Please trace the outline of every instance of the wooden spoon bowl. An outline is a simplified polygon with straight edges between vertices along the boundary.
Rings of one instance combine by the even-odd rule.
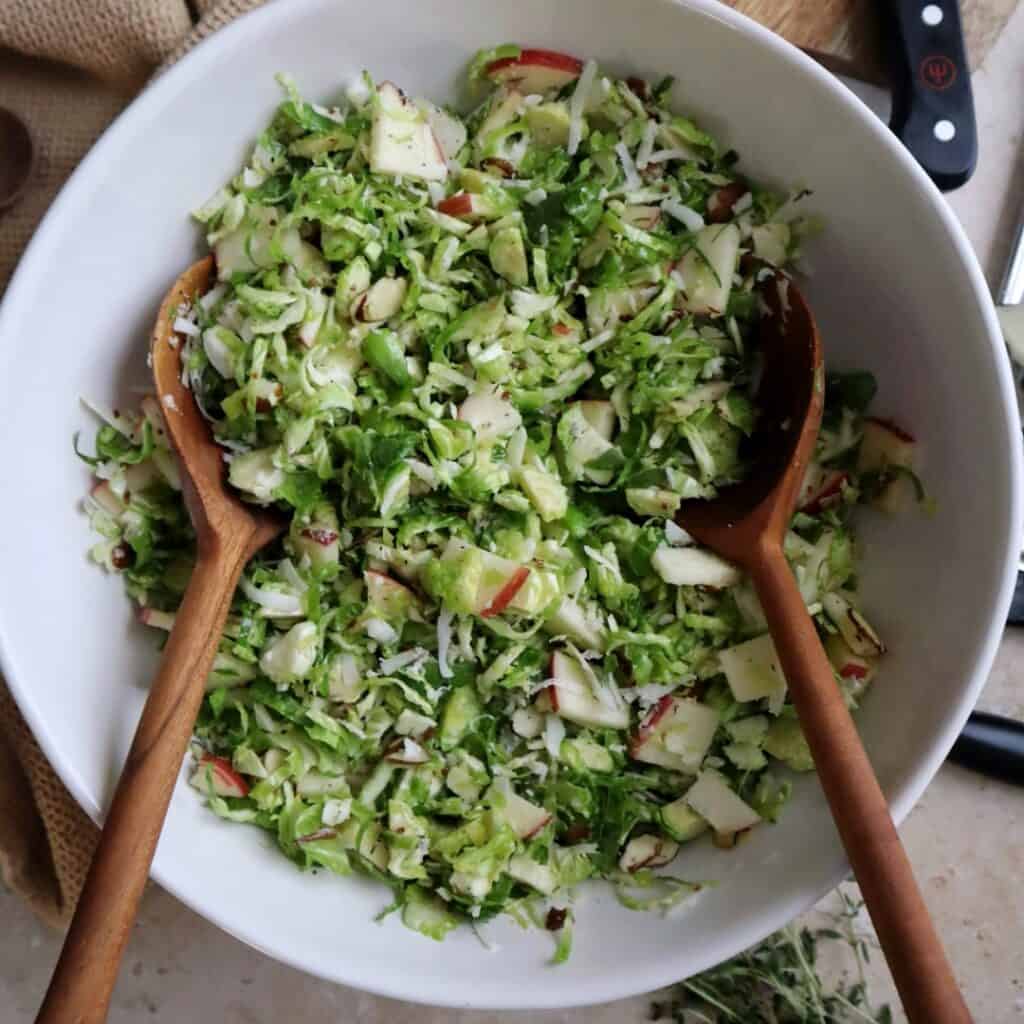
[[[685,501],[677,516],[678,523],[704,545],[743,568],[752,579],[824,791],[911,1024],[967,1024],[971,1018],[919,890],[882,793],[817,632],[783,552],[783,542],[817,438],[823,407],[825,387],[820,336],[810,310],[795,284],[780,277],[764,294],[771,314],[762,319],[763,373],[758,397],[759,419],[752,447],[754,466],[751,476],[709,501]]]
[[[209,289],[215,267],[210,256],[190,267],[174,284],[161,305],[152,337],[151,354],[154,379],[169,436],[179,462],[185,499],[197,536],[197,560],[129,751],[86,882],[37,1021],[41,1024],[99,1024],[106,1019],[110,998],[170,800],[186,752],[238,579],[250,557],[284,531],[284,520],[246,504],[228,489],[222,449],[217,445],[190,392],[181,382],[180,339],[172,329],[177,310]]]

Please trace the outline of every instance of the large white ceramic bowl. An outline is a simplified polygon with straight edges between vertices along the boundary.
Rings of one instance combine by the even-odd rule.
[[[1020,522],[1020,436],[1009,371],[983,280],[967,242],[935,189],[887,131],[843,86],[790,46],[711,0],[419,0],[295,0],[270,5],[214,36],[148,89],[104,137],[64,190],[21,264],[0,316],[0,460],[6,482],[0,507],[0,643],[8,682],[43,748],[75,797],[95,820],[103,816],[156,660],[152,636],[136,626],[118,582],[86,564],[89,531],[76,507],[88,475],[72,454],[71,434],[92,427],[77,398],[83,394],[115,404],[131,385],[146,381],[145,341],[160,295],[199,250],[187,213],[233,172],[280,96],[272,75],[286,68],[313,97],[328,98],[364,66],[420,94],[448,98],[476,48],[511,39],[597,58],[614,71],[676,75],[675,101],[740,150],[746,170],[762,179],[810,185],[827,229],[809,250],[816,272],[807,286],[833,367],[867,367],[881,382],[878,407],[911,427],[923,441],[922,473],[938,504],[935,515],[863,523],[865,605],[892,649],[860,717],[863,735],[897,819],[902,819],[936,771],[986,679],[1008,603]],[[390,920],[372,923],[387,894],[372,883],[301,874],[255,830],[222,824],[180,783],[152,869],[157,879],[194,908],[247,942],[308,972],[384,994],[437,1004],[529,1008],[594,1003],[654,988],[727,958],[781,925],[839,881],[847,867],[815,777],[802,777],[781,825],[758,829],[732,852],[689,846],[675,867],[692,878],[721,880],[690,908],[666,919],[626,911],[602,888],[584,895],[572,960],[557,969],[546,967],[549,939],[503,921],[486,927],[490,952],[467,928],[438,946]]]

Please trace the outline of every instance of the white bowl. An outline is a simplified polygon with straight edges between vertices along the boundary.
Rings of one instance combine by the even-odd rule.
[[[199,249],[187,213],[233,172],[280,96],[272,74],[289,69],[312,97],[328,98],[364,67],[425,96],[449,97],[474,49],[510,39],[595,57],[614,71],[676,75],[675,101],[740,150],[746,170],[762,179],[811,185],[827,230],[809,249],[816,273],[806,288],[821,321],[830,366],[873,369],[882,383],[877,407],[911,427],[923,440],[923,472],[938,512],[887,522],[865,516],[863,576],[867,608],[892,650],[859,718],[865,740],[897,820],[903,818],[940,765],[986,678],[1001,631],[1014,575],[1020,523],[1020,433],[1009,370],[985,285],[969,246],[937,191],[880,122],[838,82],[791,46],[713,1],[481,0],[300,0],[269,5],[213,37],[150,87],[102,139],[58,199],[20,266],[0,316],[0,394],[6,422],[0,452],[8,483],[1,509],[0,642],[8,683],[50,760],[86,811],[99,821],[111,794],[156,658],[152,636],[136,626],[118,580],[103,576],[84,560],[90,532],[76,507],[88,475],[71,451],[72,433],[93,428],[77,399],[83,394],[115,404],[131,384],[146,381],[145,342],[160,295]],[[802,777],[780,825],[762,827],[731,852],[689,847],[674,866],[691,878],[721,880],[691,907],[665,919],[623,910],[604,887],[585,894],[571,962],[549,969],[547,936],[501,921],[484,929],[499,951],[488,951],[467,928],[438,946],[390,920],[373,923],[388,894],[372,883],[299,873],[259,832],[218,821],[181,782],[152,869],[158,881],[220,926],[268,953],[312,973],[391,996],[444,1005],[529,1008],[589,1004],[652,989],[725,959],[784,924],[840,880],[848,869],[815,777]]]

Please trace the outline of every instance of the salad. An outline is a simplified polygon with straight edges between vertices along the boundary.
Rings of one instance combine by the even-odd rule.
[[[431,937],[505,911],[558,933],[557,960],[569,955],[573,889],[585,879],[604,879],[628,907],[668,909],[695,891],[681,848],[706,832],[722,848],[783,812],[791,773],[813,767],[753,589],[737,569],[696,544],[672,519],[682,499],[708,497],[745,475],[745,441],[754,428],[762,288],[782,286],[813,226],[799,200],[756,185],[737,169],[737,155],[670,107],[671,80],[613,79],[588,60],[505,45],[478,55],[469,72],[480,103],[465,117],[363,75],[337,107],[310,103],[283,77],[284,98],[241,172],[197,211],[216,261],[217,285],[174,318],[186,379],[223,450],[230,482],[248,500],[288,511],[287,536],[249,563],[236,594],[197,725],[191,781],[219,817],[265,829],[300,867],[364,873],[388,885],[404,923]],[[849,516],[860,502],[895,503],[913,478],[914,439],[894,424],[866,416],[876,385],[866,373],[829,377],[825,422],[785,548],[850,705],[855,705],[873,677],[884,645],[856,607],[856,557]],[[137,412],[105,410],[91,462],[97,481],[87,504],[99,538],[91,557],[121,576],[146,625],[169,631],[193,566],[194,540],[157,400],[148,397]]]

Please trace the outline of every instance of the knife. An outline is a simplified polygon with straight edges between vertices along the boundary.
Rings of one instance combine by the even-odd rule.
[[[889,45],[893,101],[890,127],[937,185],[945,191],[960,187],[971,177],[977,162],[977,133],[969,70],[957,0],[881,0],[884,35]]]

